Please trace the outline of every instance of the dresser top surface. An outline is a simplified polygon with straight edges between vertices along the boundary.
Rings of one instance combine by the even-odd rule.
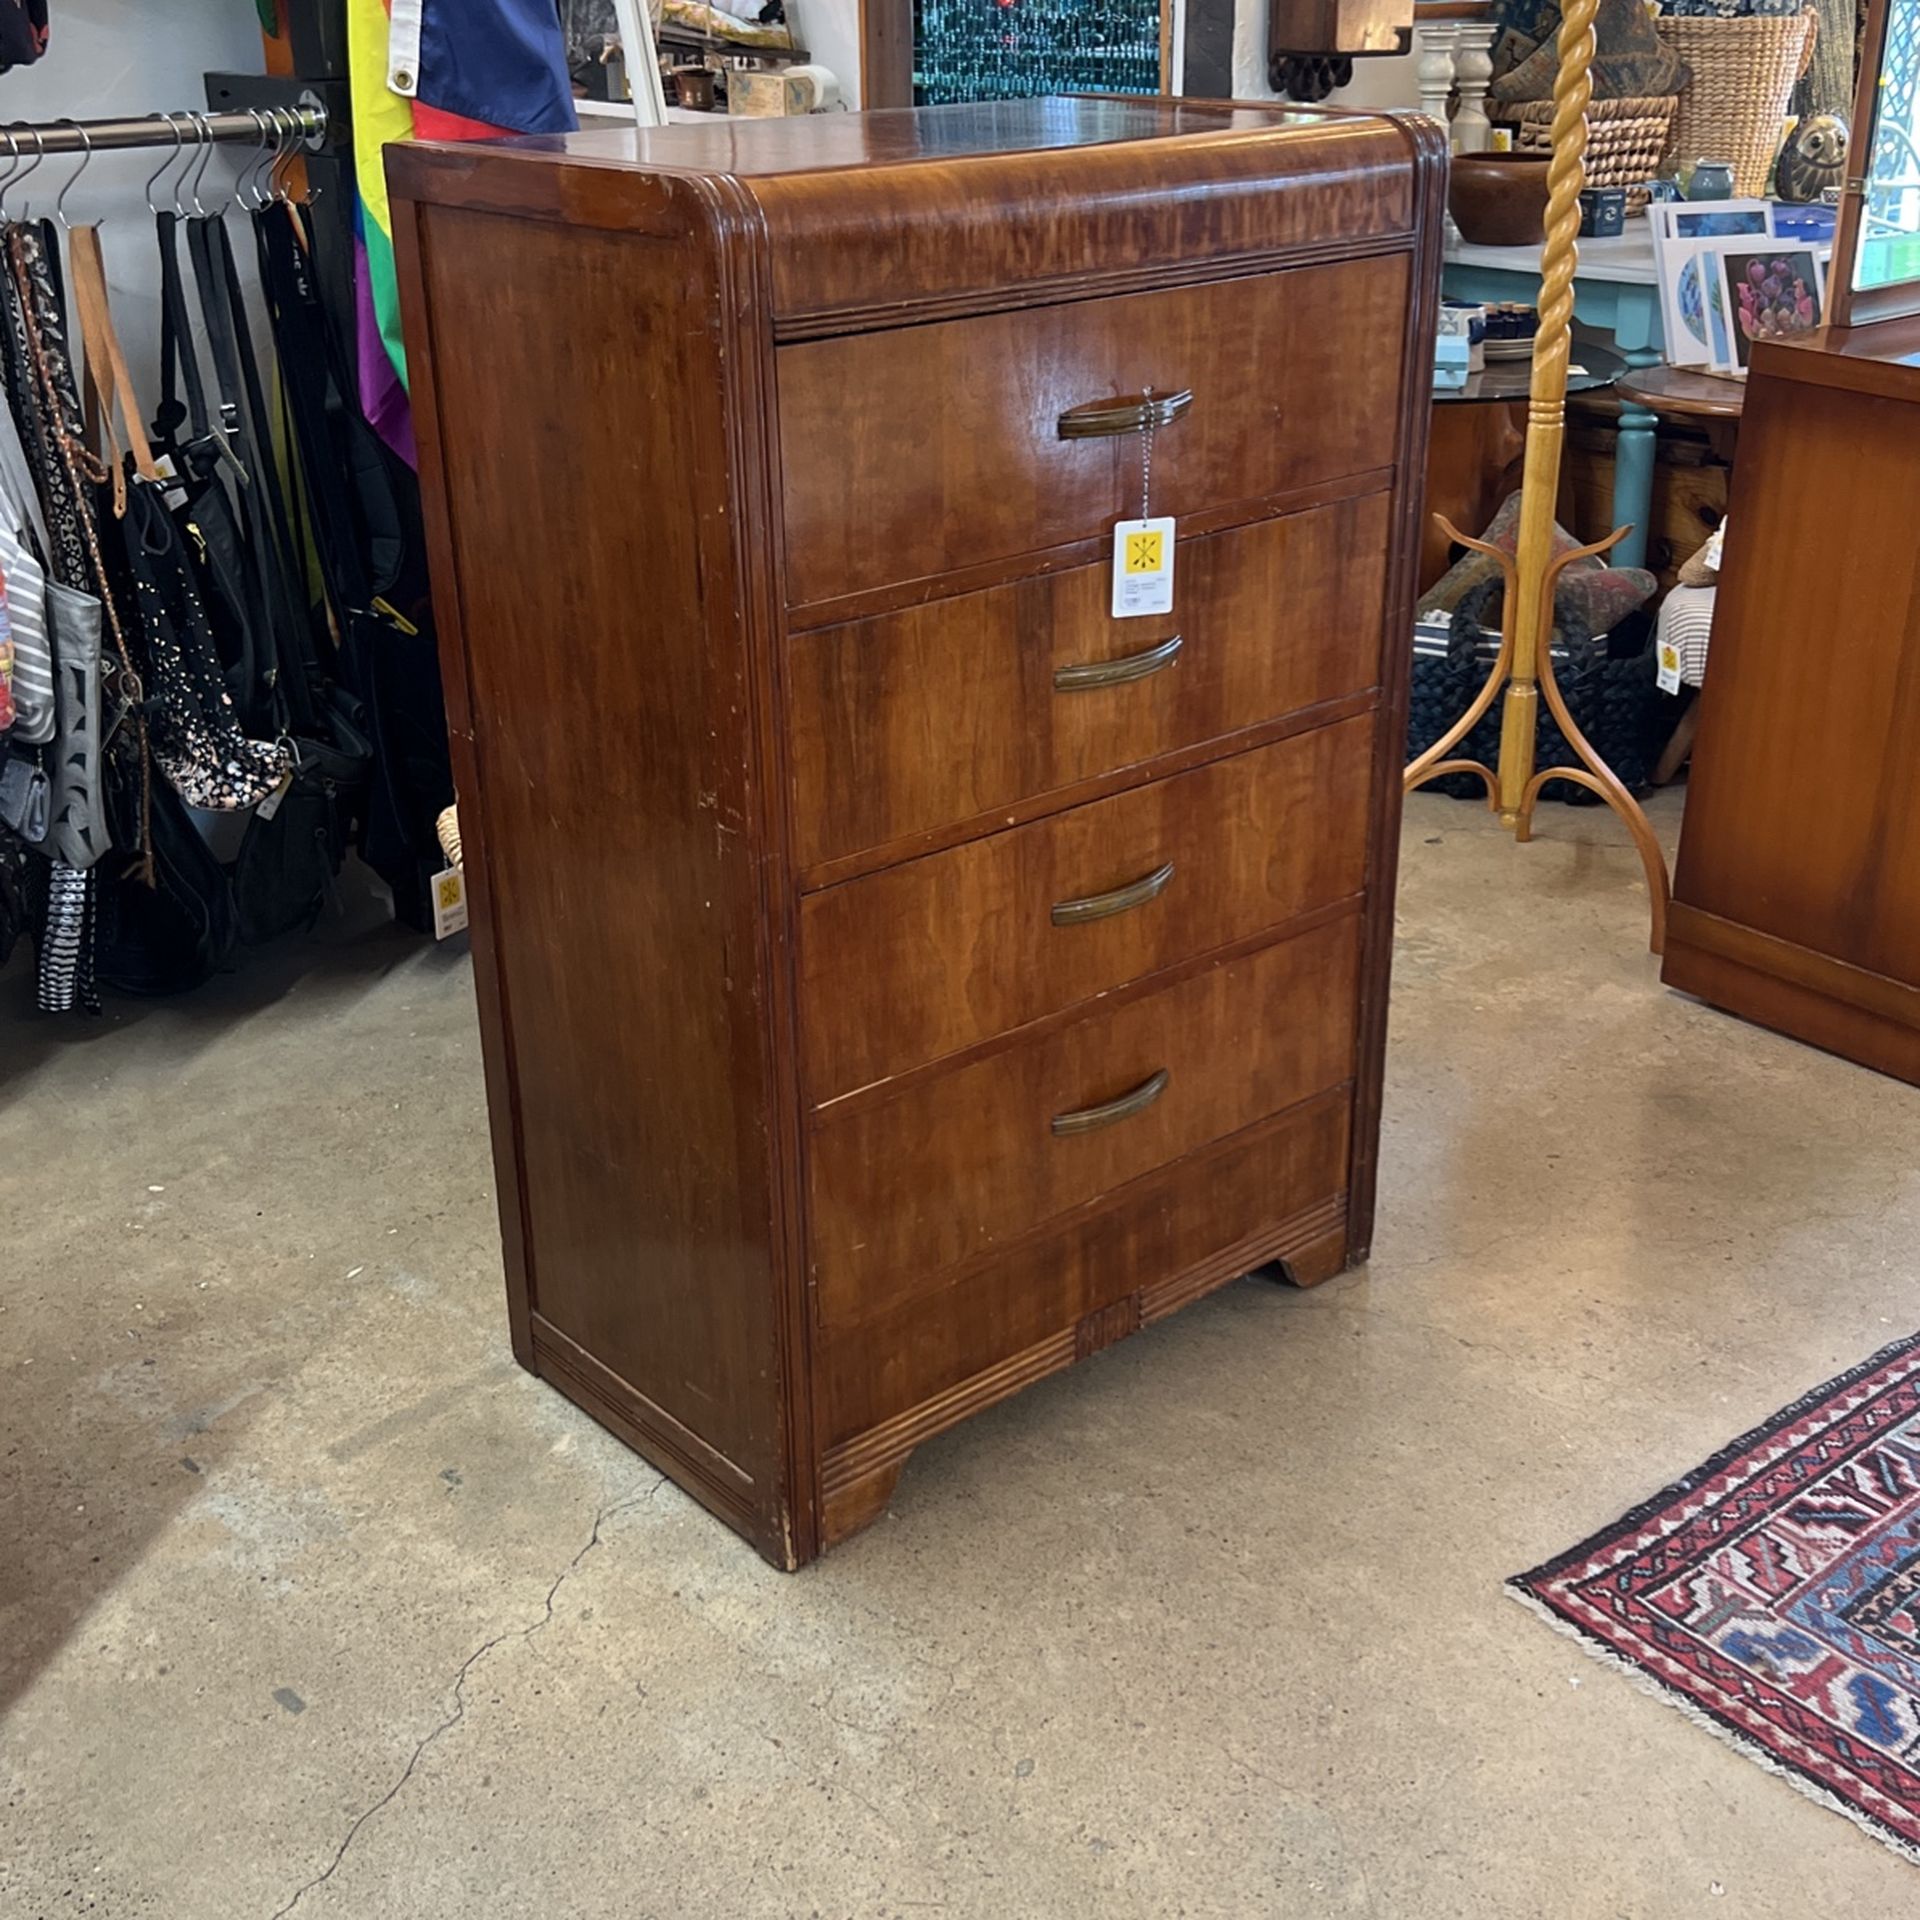
[[[776,118],[714,117],[711,125],[676,123],[662,128],[604,127],[569,135],[521,137],[491,145],[511,152],[600,167],[660,168],[750,178],[926,163],[1211,135],[1272,134],[1290,129],[1323,137],[1338,131],[1379,124],[1379,116],[1279,106],[1266,107],[1165,99],[1059,96],[1038,99]]]
[[[1920,403],[1920,316],[1909,316],[1840,329],[1829,329],[1796,339],[1759,342],[1753,352],[1752,372],[1771,378],[1859,393],[1870,397]]]
[[[678,240],[694,234],[718,250],[761,247],[770,263],[769,302],[783,329],[841,330],[920,319],[1014,289],[1097,292],[1113,281],[1359,249],[1405,250],[1444,174],[1443,138],[1430,122],[1371,113],[1140,97],[1070,96],[1021,101],[633,128],[467,143],[397,142],[386,149],[386,170],[397,203],[533,218]]]

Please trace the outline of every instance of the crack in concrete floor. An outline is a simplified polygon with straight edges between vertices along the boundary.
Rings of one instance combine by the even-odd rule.
[[[529,1642],[552,1622],[557,1595],[587,1557],[601,1545],[602,1527],[615,1516],[650,1502],[668,1481],[662,1472],[645,1492],[603,1505],[595,1515],[589,1537],[554,1580],[547,1593],[541,1617],[527,1626],[509,1629],[490,1637],[464,1659],[452,1680],[452,1710],[416,1744],[401,1773],[388,1790],[354,1819],[324,1869],[299,1887],[269,1920],[288,1920],[306,1896],[327,1883],[341,1867],[363,1829],[399,1797],[430,1748],[465,1721],[465,1687],[470,1674],[493,1650],[512,1641]]]

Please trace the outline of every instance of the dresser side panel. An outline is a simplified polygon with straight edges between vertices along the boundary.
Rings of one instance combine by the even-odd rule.
[[[1912,531],[1920,484],[1920,405],[1775,376],[1758,367],[1752,375],[1714,619],[1713,647],[1676,874],[1677,902],[1886,978],[1920,987],[1920,544]]]
[[[623,1431],[778,1560],[792,1561],[772,1173],[763,808],[757,788],[751,660],[733,543],[734,489],[715,416],[734,403],[717,247],[688,185],[685,233],[623,234],[403,201],[425,487],[437,525],[436,594],[450,695],[482,999],[496,1137],[516,1326],[530,1325],[531,1364]]]
[[[1375,727],[1367,901],[1361,965],[1347,1243],[1347,1264],[1360,1264],[1370,1254],[1375,1216],[1394,939],[1412,657],[1410,641],[1425,502],[1428,443],[1432,414],[1433,351],[1441,293],[1442,249],[1449,156],[1445,129],[1423,113],[1398,116],[1393,125],[1406,144],[1416,239],[1398,338],[1402,355],[1394,500],[1395,521],[1385,576],[1385,614],[1381,637],[1380,706]]]

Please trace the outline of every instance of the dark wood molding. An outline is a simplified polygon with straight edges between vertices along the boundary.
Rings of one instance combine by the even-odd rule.
[[[859,10],[861,74],[857,77],[862,110],[911,107],[912,103],[913,25],[913,0],[860,0]]]
[[[1446,130],[1420,115],[1394,120],[1409,148],[1419,249],[1404,327],[1396,527],[1389,563],[1379,682],[1384,691],[1375,737],[1376,762],[1368,885],[1374,906],[1363,963],[1348,1234],[1354,1258],[1364,1258],[1371,1248],[1377,1175],[1377,1157],[1403,801],[1399,778],[1406,747],[1410,686],[1410,644],[1422,538],[1433,369],[1428,343],[1437,329],[1449,153]]]
[[[1837,213],[1824,316],[1830,328],[1839,332],[1920,313],[1920,280],[1855,291],[1853,280],[1866,201],[1865,176],[1872,163],[1874,136],[1882,90],[1881,82],[1893,0],[1868,0],[1858,41],[1856,63],[1857,76],[1846,173]]]

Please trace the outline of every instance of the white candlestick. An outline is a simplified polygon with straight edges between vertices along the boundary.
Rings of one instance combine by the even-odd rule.
[[[1486,151],[1490,144],[1491,124],[1484,105],[1492,76],[1491,47],[1496,30],[1492,24],[1469,23],[1456,25],[1452,67],[1460,90],[1460,105],[1452,123],[1452,148],[1463,153]]]
[[[1443,127],[1448,125],[1447,105],[1454,78],[1454,27],[1451,22],[1418,25],[1419,56],[1416,69],[1421,109]],[[1449,210],[1444,219],[1443,244],[1450,249],[1460,243],[1461,238]]]
[[[1448,124],[1447,102],[1454,82],[1454,47],[1455,27],[1453,23],[1422,24],[1416,28],[1420,50],[1416,71],[1422,110],[1444,127]]]

